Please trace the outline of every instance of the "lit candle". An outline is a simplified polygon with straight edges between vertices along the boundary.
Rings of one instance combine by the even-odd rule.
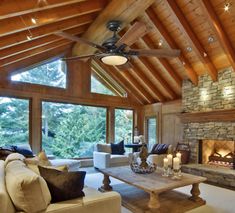
[[[177,154],[176,152],[176,157],[179,158],[179,162],[181,163],[181,153],[179,151]]]
[[[173,170],[179,170],[180,168],[179,158],[178,157],[174,157],[176,158],[173,158]]]
[[[173,157],[172,154],[168,154],[167,157],[168,161],[168,165],[171,166],[172,166],[172,161]]]
[[[164,158],[163,162],[164,164],[164,168],[168,167],[168,159],[166,158]]]

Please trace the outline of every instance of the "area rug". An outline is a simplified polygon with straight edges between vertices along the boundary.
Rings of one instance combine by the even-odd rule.
[[[148,210],[147,206],[149,199],[149,194],[137,188],[127,184],[122,183],[124,184],[119,184],[113,185],[113,190],[118,192],[121,194],[122,198],[122,205],[131,211],[135,213],[147,213],[151,212],[155,213],[182,213],[198,207],[204,204],[203,202],[196,203],[192,201],[188,200],[189,196],[183,193],[176,191],[173,190],[168,192],[162,193],[159,197],[161,206],[159,210],[151,211]]]

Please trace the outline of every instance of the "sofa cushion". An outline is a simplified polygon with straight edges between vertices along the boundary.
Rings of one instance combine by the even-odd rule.
[[[111,145],[109,144],[96,144],[96,150],[97,152],[101,152],[110,153],[111,155]]]
[[[15,213],[15,209],[7,192],[6,186],[5,183],[5,170],[4,161],[0,160],[0,212],[7,213]]]
[[[5,160],[5,166],[9,163],[16,160],[24,161],[25,157],[21,154],[17,153],[13,153],[9,155],[8,155],[6,159]]]
[[[15,160],[8,163],[6,167],[6,182],[7,190],[9,194],[14,205],[18,211],[23,211],[29,213],[34,213],[44,211],[50,203],[51,197],[49,190],[46,183],[44,179],[26,167],[26,166],[23,162],[19,160]]]
[[[124,145],[124,141],[121,141],[121,142],[114,144],[113,142],[111,145],[111,154],[118,155],[123,155],[125,152]]]
[[[169,145],[167,144],[155,144],[152,149],[151,152],[151,154],[167,154]]]
[[[110,163],[112,164],[116,164],[121,163],[129,162],[129,157],[126,155],[111,155],[110,159]]]
[[[39,170],[41,175],[46,181],[52,197],[52,203],[73,199],[78,197],[82,197],[84,196],[84,192],[82,191],[84,186],[84,181],[86,172],[81,171],[71,172],[64,172],[49,168],[47,168],[39,166]]]

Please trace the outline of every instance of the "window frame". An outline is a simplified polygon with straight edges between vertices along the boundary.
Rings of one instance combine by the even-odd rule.
[[[149,116],[145,116],[145,122],[144,127],[145,125],[145,134],[146,132],[145,137],[146,142],[149,146],[149,137],[148,130],[149,126],[148,121],[149,119],[154,118],[156,119],[156,142],[159,143],[160,143],[159,138],[159,116],[157,115],[151,115]]]

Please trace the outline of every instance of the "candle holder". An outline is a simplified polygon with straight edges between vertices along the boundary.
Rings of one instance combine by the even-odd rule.
[[[168,165],[167,174],[168,176],[172,176],[173,175],[172,166],[170,165]]]
[[[179,175],[179,174],[181,170],[179,169],[173,169],[173,175],[172,179],[175,180],[180,180],[181,179],[181,175]]]
[[[168,173],[168,167],[164,166],[166,167],[163,167],[163,172],[162,176],[164,177],[168,177],[169,176]]]

